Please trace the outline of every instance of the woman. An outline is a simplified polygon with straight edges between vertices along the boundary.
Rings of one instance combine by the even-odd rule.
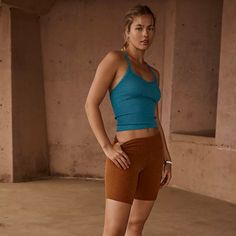
[[[158,113],[158,102],[161,96],[159,86],[159,72],[144,61],[144,53],[151,46],[155,31],[155,17],[148,6],[138,5],[128,11],[125,17],[125,27],[124,34],[125,42],[122,49],[109,52],[99,64],[86,101],[85,109],[91,127],[106,156],[105,171],[105,191],[106,199],[104,231],[102,236],[141,235],[144,225],[150,213],[158,194],[159,189],[163,186],[168,184],[171,178],[171,160],[165,140]],[[99,107],[107,91],[109,90],[111,102],[117,124],[116,134],[112,143],[106,134]]]

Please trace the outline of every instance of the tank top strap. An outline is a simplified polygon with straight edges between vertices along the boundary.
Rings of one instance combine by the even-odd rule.
[[[124,56],[128,64],[128,68],[132,70],[131,62],[126,51],[124,51]],[[147,64],[150,71],[153,76],[153,77],[157,82],[158,84],[158,80],[157,77],[152,68],[148,63],[145,64]],[[158,85],[159,87],[159,84]]]
[[[130,60],[126,51],[124,51],[124,56],[128,64],[128,67],[131,68],[131,64]]]
[[[150,71],[157,82],[158,83],[158,81],[157,77],[152,68],[149,64],[147,64],[150,70]],[[158,84],[158,85],[159,85],[160,84]]]

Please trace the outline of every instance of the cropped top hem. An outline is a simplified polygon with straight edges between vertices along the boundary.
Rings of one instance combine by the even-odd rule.
[[[152,124],[134,125],[136,124],[122,125],[117,125],[116,131],[120,131],[131,130],[136,130],[148,128],[157,128],[158,126],[156,122]]]

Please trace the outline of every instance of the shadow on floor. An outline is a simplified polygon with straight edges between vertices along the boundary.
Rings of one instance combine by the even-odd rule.
[[[51,179],[17,183],[0,183],[0,235],[5,236],[24,236],[28,235],[35,236],[102,236],[104,217],[105,202],[104,195],[104,182],[100,181],[77,179],[59,179],[53,178]],[[211,198],[170,187],[164,187],[159,193],[158,198],[150,215],[144,229],[143,236],[229,236],[236,236],[236,205],[231,204],[217,199]]]

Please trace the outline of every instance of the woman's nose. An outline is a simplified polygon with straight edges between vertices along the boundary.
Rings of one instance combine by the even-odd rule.
[[[144,29],[143,31],[143,35],[146,36],[148,36],[149,33],[147,29]]]

